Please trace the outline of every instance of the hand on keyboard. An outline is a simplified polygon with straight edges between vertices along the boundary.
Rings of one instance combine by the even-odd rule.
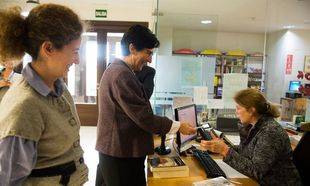
[[[226,176],[222,169],[217,165],[217,164],[210,156],[206,151],[203,151],[196,149],[192,151],[194,152],[193,153],[194,157],[198,160],[203,167],[206,173],[208,178],[213,178],[217,177],[222,176],[226,178]]]

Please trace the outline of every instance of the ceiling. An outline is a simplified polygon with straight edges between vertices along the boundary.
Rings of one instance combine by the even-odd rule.
[[[284,29],[284,26],[292,25],[296,29],[305,29],[310,30],[310,0],[190,0],[192,1],[185,0],[179,1],[181,0],[159,0],[159,12],[163,14],[159,18],[159,24],[163,26],[171,26],[175,28],[205,30],[213,30],[235,32],[259,33],[272,32]],[[206,19],[212,21],[212,24],[204,25],[199,22]]]
[[[176,29],[207,30],[221,31],[238,32],[257,33],[272,32],[284,29],[284,26],[294,26],[294,29],[303,29],[310,30],[310,0],[159,0],[159,10],[160,14],[158,22],[160,26],[172,27]],[[156,0],[40,0],[41,3],[49,2],[71,4],[118,4],[149,8],[156,6]],[[0,5],[17,4],[25,3],[25,0],[0,0]],[[212,24],[204,25],[199,22],[205,19],[212,20]]]

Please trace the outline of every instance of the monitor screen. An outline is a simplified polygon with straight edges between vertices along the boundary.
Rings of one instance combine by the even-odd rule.
[[[175,109],[175,117],[176,121],[185,122],[187,122],[194,127],[197,127],[196,107],[194,104],[192,105],[190,105]],[[183,145],[182,144],[186,143],[186,142],[196,138],[197,136],[197,134],[189,135],[185,135],[178,133],[177,140],[177,142],[179,147]]]
[[[218,116],[216,120],[216,129],[222,132],[237,132],[239,131],[238,122],[241,121],[237,118],[226,117],[222,117]]]
[[[298,91],[299,88],[301,84],[301,81],[290,81],[289,87],[289,91]]]
[[[217,96],[222,96],[222,87],[218,87],[217,90]]]

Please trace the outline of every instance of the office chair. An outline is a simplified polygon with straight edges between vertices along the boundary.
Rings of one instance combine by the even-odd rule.
[[[310,128],[310,123],[309,123],[302,125],[301,129],[304,131],[304,134],[297,145],[293,152],[293,161],[300,175],[303,185],[310,185],[310,178],[309,180],[310,174]]]

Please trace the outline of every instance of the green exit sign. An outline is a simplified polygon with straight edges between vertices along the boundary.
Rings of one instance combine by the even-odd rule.
[[[95,12],[95,17],[98,18],[107,18],[107,10],[105,9],[96,9]]]

